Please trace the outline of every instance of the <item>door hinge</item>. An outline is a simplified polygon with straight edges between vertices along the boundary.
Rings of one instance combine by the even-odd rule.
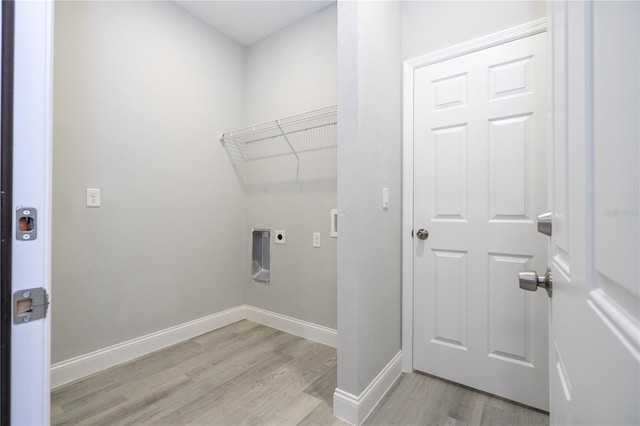
[[[33,288],[24,290],[16,291],[13,296],[14,304],[14,324],[18,325],[27,323],[36,320],[45,318],[47,314],[49,303],[49,296],[44,288]]]

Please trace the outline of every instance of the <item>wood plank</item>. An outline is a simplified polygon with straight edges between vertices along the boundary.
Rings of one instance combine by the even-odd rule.
[[[281,408],[277,410],[270,416],[263,419],[256,414],[253,414],[245,424],[264,425],[270,426],[291,425],[296,425],[306,417],[319,405],[323,402],[322,401],[305,393],[299,394]]]
[[[126,400],[115,405],[103,407],[103,410],[88,418],[79,423],[85,425],[103,425],[107,426],[139,423],[144,421],[147,413],[165,406],[167,400],[173,395],[180,394],[189,388],[191,380],[185,376],[180,376],[167,381],[163,383],[159,383],[149,387],[146,391],[135,393],[131,393]]]
[[[548,415],[544,413],[465,387],[431,376],[418,373],[404,373],[381,402],[366,420],[364,425],[386,425],[395,424],[399,425],[428,424],[457,425],[516,425],[527,426],[548,425]]]
[[[233,380],[229,380],[221,384],[217,383],[211,383],[207,381],[197,382],[187,402],[181,401],[166,401],[170,404],[166,411],[157,413],[148,419],[148,423],[171,424],[187,424],[205,413],[213,407],[220,407],[224,405],[226,395],[233,395],[238,398],[251,389],[257,381],[266,380],[275,372],[292,359],[289,355],[274,353],[262,359],[258,364],[236,376]]]
[[[332,406],[325,403],[321,403],[312,411],[304,418],[298,423],[298,426],[324,426],[331,425],[342,426],[349,424],[333,416]]]
[[[337,359],[336,362],[326,373],[321,376],[314,382],[306,388],[303,392],[319,399],[323,401],[330,406],[332,406],[333,394],[337,386]]]
[[[290,401],[292,397],[300,393],[321,375],[330,369],[335,360],[335,349],[319,344],[314,344],[310,350],[298,357],[293,359],[280,368],[254,382],[249,389],[237,389],[224,395],[214,407],[195,419],[193,423],[202,424],[212,424],[216,422],[224,424],[240,424],[251,423],[251,417],[267,418]]]

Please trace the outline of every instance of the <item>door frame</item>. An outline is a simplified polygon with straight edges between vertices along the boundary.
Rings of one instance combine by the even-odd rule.
[[[11,350],[12,312],[12,276],[11,272],[12,262],[13,201],[12,197],[13,175],[13,122],[14,30],[15,4],[13,0],[2,2],[0,17],[1,50],[0,69],[1,78],[0,127],[0,188],[2,192],[0,214],[0,235],[2,240],[0,244],[0,424],[10,424],[11,416]]]
[[[54,0],[43,0],[34,2],[22,1],[15,2],[15,20],[13,130],[13,205],[11,209],[14,224],[17,206],[37,208],[37,238],[20,242],[13,234],[12,285],[12,293],[40,286],[51,294],[52,186],[53,59]],[[11,386],[11,424],[50,424],[50,338],[51,308],[45,318],[24,324],[12,324],[11,373],[13,378]]]
[[[403,372],[413,372],[413,253],[414,249],[413,236],[414,219],[413,215],[414,201],[414,139],[413,135],[414,93],[414,74],[417,69],[527,37],[542,33],[547,31],[547,18],[542,18],[453,46],[408,60],[403,61],[403,179],[402,248],[402,334]]]

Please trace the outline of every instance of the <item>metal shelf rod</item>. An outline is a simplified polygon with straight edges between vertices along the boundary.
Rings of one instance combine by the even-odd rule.
[[[277,138],[281,136],[294,134],[311,130],[337,124],[337,121],[327,123],[323,124],[290,131],[275,135],[254,139],[247,140],[243,143],[249,144],[266,140]],[[235,136],[229,136],[227,137],[223,134],[222,138],[226,138],[231,139]],[[234,137],[240,137],[239,135]]]

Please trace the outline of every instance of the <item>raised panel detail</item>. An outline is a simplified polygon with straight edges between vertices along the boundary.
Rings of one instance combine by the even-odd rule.
[[[513,60],[508,62],[495,65],[489,67],[489,99],[501,98],[502,97],[518,95],[531,92],[531,70],[530,62],[532,57],[526,57]]]
[[[488,305],[489,319],[489,356],[524,365],[532,366],[530,359],[530,323],[531,310],[527,300],[527,296],[534,296],[534,293],[528,295],[520,289],[517,283],[518,272],[525,270],[530,257],[499,254],[489,254],[489,301]]]
[[[467,253],[460,251],[444,251],[434,250],[434,280],[433,321],[434,329],[432,342],[442,344],[460,349],[466,350],[467,334],[467,293],[468,289],[467,272]]]
[[[496,119],[489,121],[489,220],[529,220],[530,174],[529,168],[531,129],[531,113],[520,116]]]
[[[467,215],[467,129],[466,125],[449,127],[433,130],[434,168],[434,179],[435,187],[433,204],[434,212],[434,219],[465,220]]]
[[[433,108],[435,110],[440,110],[468,105],[467,104],[467,74],[461,74],[436,80],[432,82],[434,103]]]

